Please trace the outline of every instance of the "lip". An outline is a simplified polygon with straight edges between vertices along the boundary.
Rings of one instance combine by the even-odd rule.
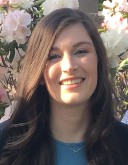
[[[65,78],[61,80],[60,80],[59,84],[62,85],[67,86],[71,86],[80,84],[86,79],[83,77],[67,77],[69,78]],[[72,81],[76,81],[79,80],[77,84],[77,82],[73,84],[64,84],[64,82]]]

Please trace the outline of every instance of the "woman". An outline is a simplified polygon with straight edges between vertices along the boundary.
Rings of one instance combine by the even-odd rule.
[[[128,128],[126,125],[119,122],[114,118],[112,96],[112,91],[108,76],[107,58],[105,49],[103,43],[95,26],[89,17],[79,10],[74,10],[65,8],[57,10],[42,18],[35,28],[29,42],[24,61],[24,65],[17,89],[17,104],[11,119],[2,126],[1,141],[2,148],[1,155],[0,164],[13,165],[62,165],[67,164],[78,165],[126,165],[128,161],[128,145],[127,141],[128,135]]]

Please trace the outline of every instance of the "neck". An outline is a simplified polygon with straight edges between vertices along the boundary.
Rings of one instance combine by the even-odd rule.
[[[79,142],[84,141],[85,137],[85,134],[89,124],[90,115],[89,110],[87,107],[77,106],[79,107],[73,106],[75,107],[63,106],[59,105],[55,106],[51,105],[51,116],[50,123],[52,131],[53,137],[58,140],[65,142]]]

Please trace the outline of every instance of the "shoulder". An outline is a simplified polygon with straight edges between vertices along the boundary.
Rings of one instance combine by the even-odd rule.
[[[109,143],[110,143],[114,146],[116,146],[120,148],[126,148],[127,152],[128,150],[128,125],[119,121],[115,119],[111,127],[111,130],[108,135]]]
[[[120,135],[118,136],[126,139],[127,139],[128,142],[128,125],[119,121],[116,121],[114,127],[116,134]]]
[[[0,141],[2,137],[6,131],[8,127],[10,122],[8,121],[10,120],[7,120],[1,123],[0,124]]]
[[[109,136],[109,140],[108,144],[109,143],[112,156],[112,158],[115,163],[112,164],[127,165],[128,161],[128,125],[119,121],[115,120],[114,124],[113,122],[112,130]]]
[[[114,131],[112,132],[115,132],[115,137],[114,135],[115,139],[113,139],[113,142],[115,140],[115,143],[116,141],[118,147],[119,147],[122,152],[122,154],[123,152],[125,156],[126,155],[128,159],[128,125],[119,121],[116,121],[114,127]]]
[[[7,139],[7,132],[9,124],[10,123],[8,119],[7,121],[5,121],[1,123],[0,124],[0,152],[1,152],[6,143]]]

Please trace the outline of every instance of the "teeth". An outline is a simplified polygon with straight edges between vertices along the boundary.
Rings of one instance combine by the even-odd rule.
[[[81,80],[83,79],[77,79],[73,80],[70,80],[64,81],[60,84],[65,85],[70,85],[77,84],[83,81]]]

